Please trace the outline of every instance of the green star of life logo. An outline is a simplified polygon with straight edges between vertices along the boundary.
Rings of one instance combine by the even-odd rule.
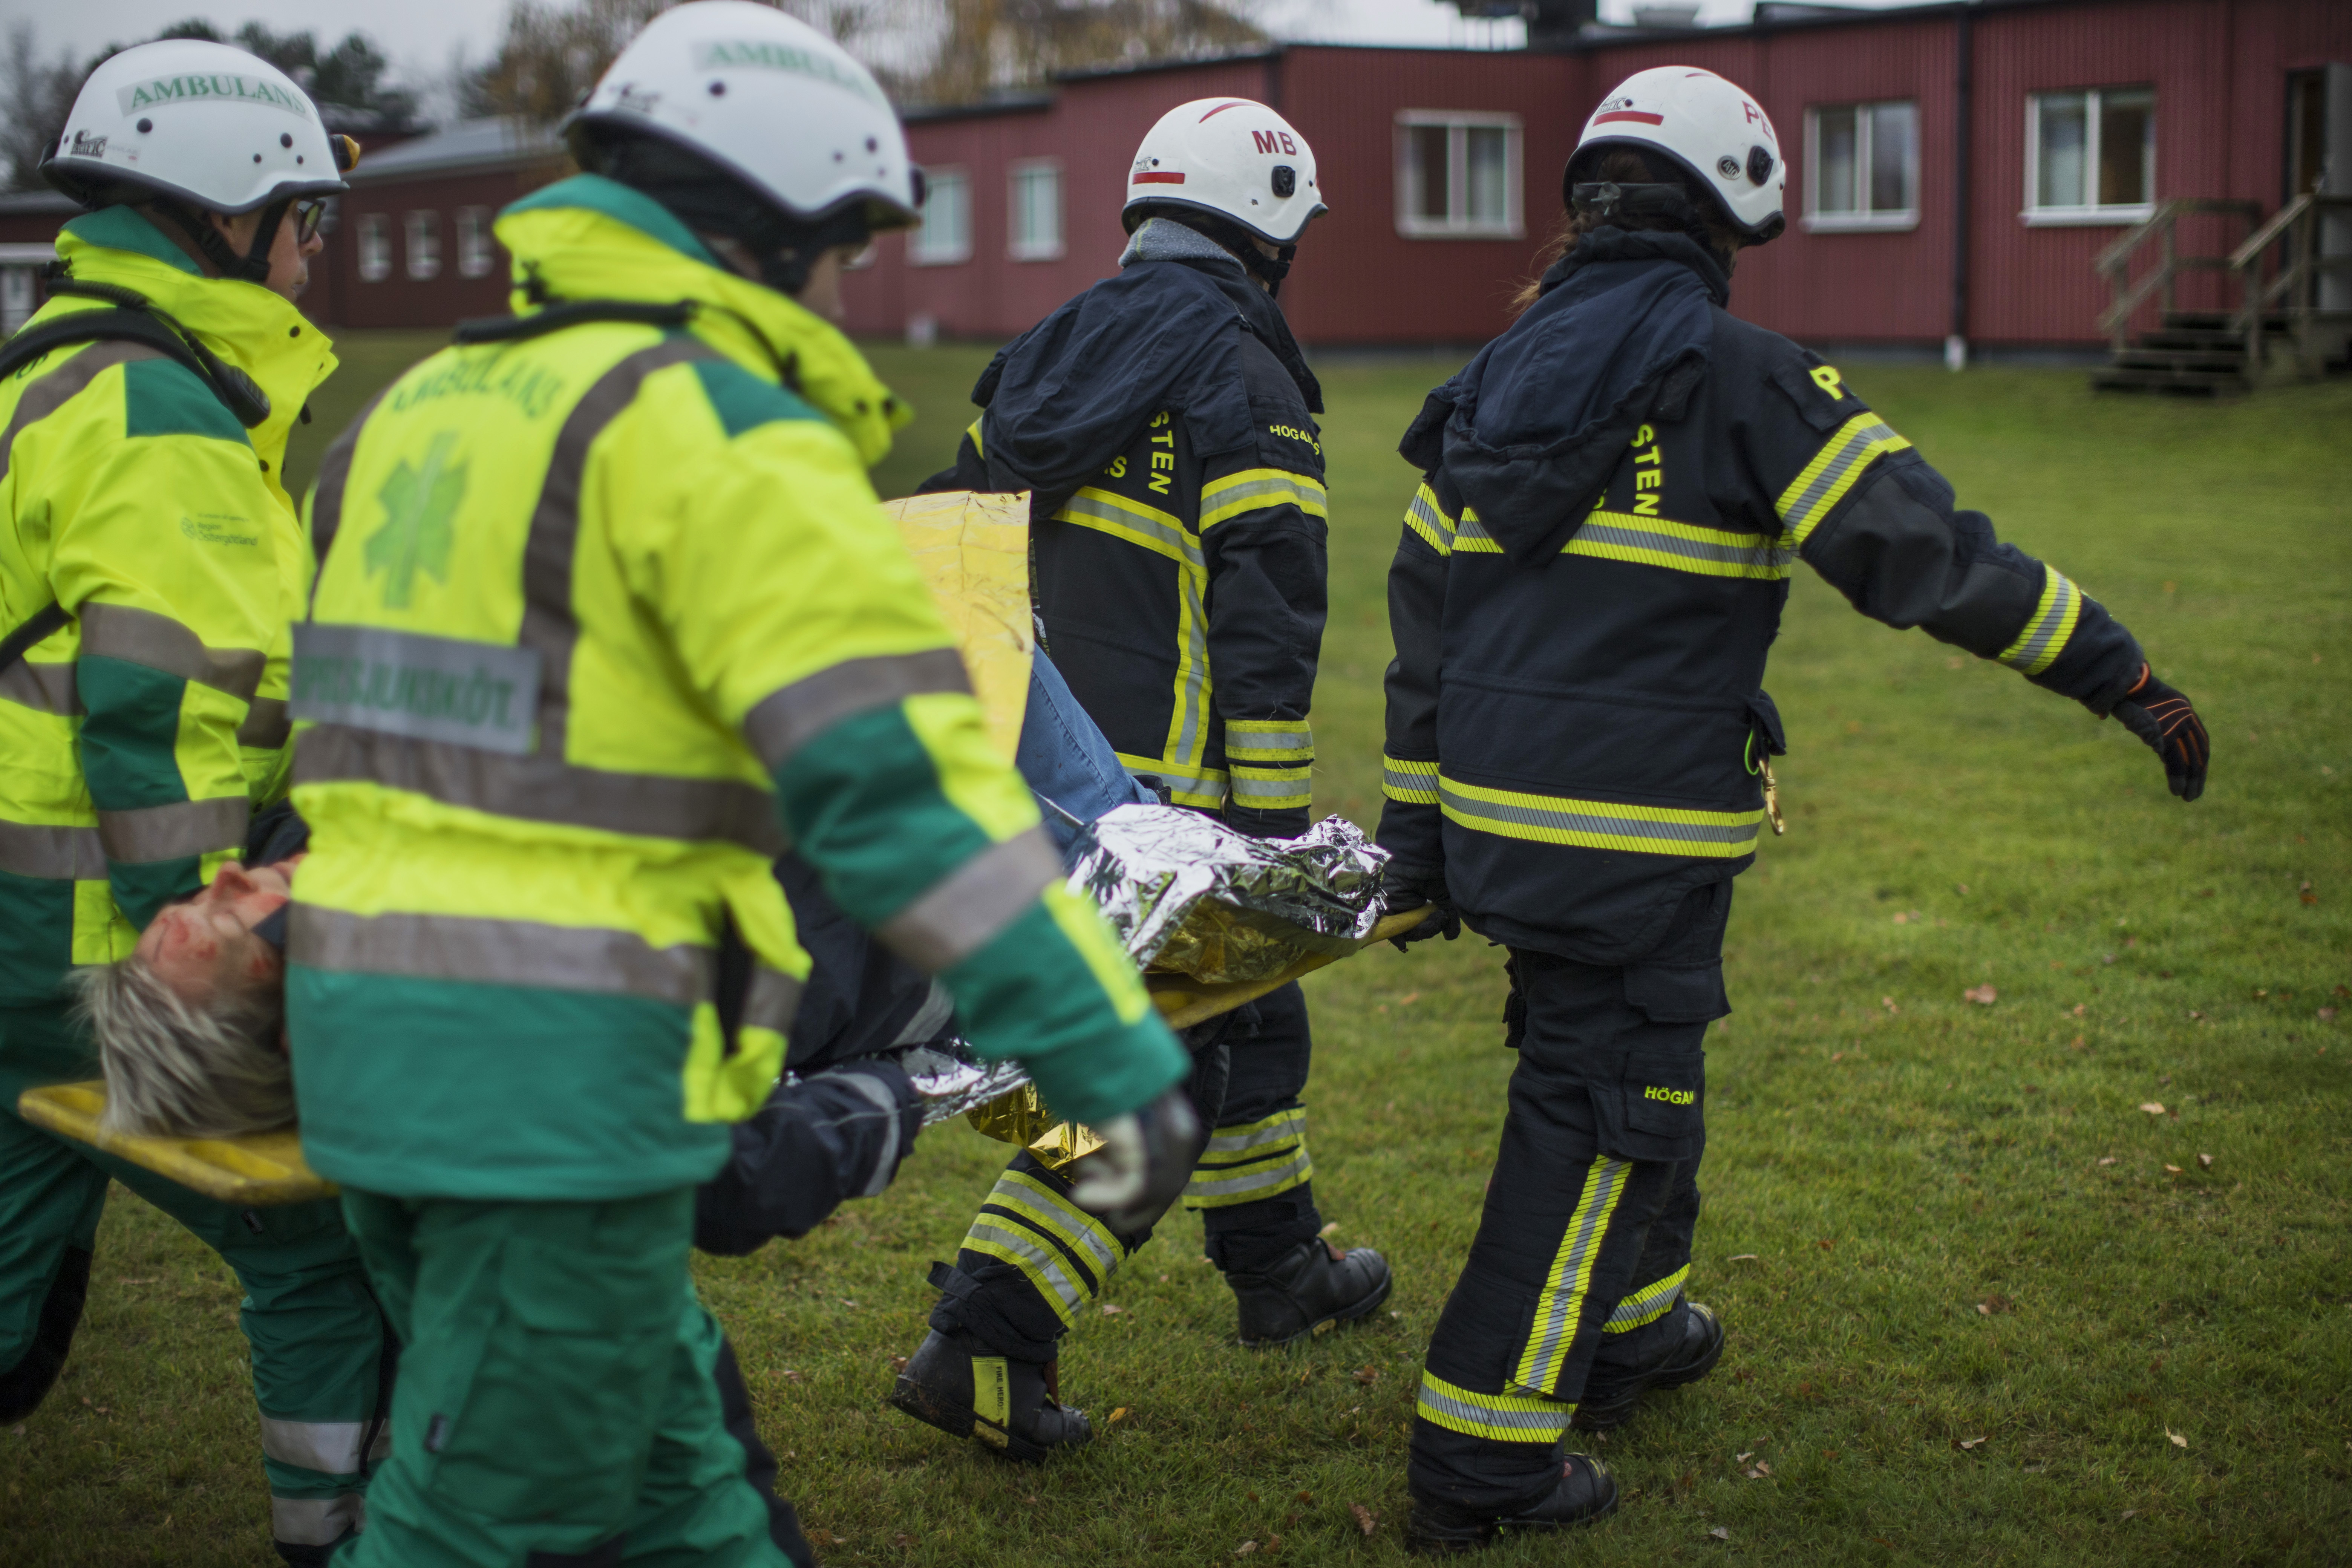
[[[467,466],[448,461],[457,438],[456,432],[436,434],[420,465],[413,468],[404,458],[377,493],[385,511],[385,521],[366,541],[363,564],[367,574],[384,572],[383,603],[387,608],[405,608],[410,605],[419,571],[446,585],[455,537],[453,519],[466,488]]]

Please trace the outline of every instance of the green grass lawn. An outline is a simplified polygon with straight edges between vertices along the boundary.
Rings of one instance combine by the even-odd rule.
[[[1709,1381],[1659,1399],[1601,1448],[1629,1493],[1619,1518],[1580,1537],[1506,1546],[1496,1563],[1764,1560],[1805,1563],[2338,1563],[2352,1560],[2351,1034],[2335,1019],[2352,977],[2350,505],[2352,384],[2294,388],[2229,405],[2092,397],[2078,373],[1858,367],[1848,379],[2021,547],[2058,563],[2138,633],[2158,669],[2200,701],[2219,754],[2206,799],[2183,807],[2137,742],[2001,670],[1862,619],[1820,581],[1801,574],[1770,679],[1792,742],[1781,776],[1790,827],[1741,881],[1727,958],[1736,1014],[1713,1035],[1711,1142],[1692,1289],[1728,1321],[1731,1350]],[[1380,1247],[1396,1266],[1394,1311],[1295,1352],[1244,1353],[1192,1219],[1173,1219],[1066,1347],[1062,1387],[1105,1435],[1067,1464],[1022,1469],[889,1412],[890,1363],[921,1338],[929,1260],[948,1257],[1005,1151],[960,1126],[929,1134],[887,1197],[851,1206],[808,1241],[698,1268],[708,1297],[733,1331],[787,1486],[832,1563],[1229,1563],[1246,1542],[1280,1562],[1399,1562],[1406,1435],[1421,1351],[1471,1236],[1504,1105],[1501,953],[1472,939],[1355,959],[1310,979],[1322,1048],[1310,1096],[1319,1197],[1342,1242]],[[0,1443],[0,1563],[260,1563],[270,1560],[233,1284],[209,1255],[118,1194],[75,1359],[44,1411]],[[1412,479],[1391,446],[1437,374],[1419,365],[1329,369],[1333,606],[1318,703],[1318,808],[1375,821],[1385,570]],[[885,350],[877,363],[925,413],[878,478],[888,494],[948,461],[982,352]],[[416,340],[348,344],[348,380],[320,399],[314,449]]]

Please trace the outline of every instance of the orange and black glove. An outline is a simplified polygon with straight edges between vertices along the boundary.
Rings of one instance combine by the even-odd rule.
[[[2144,663],[2137,682],[2112,711],[2114,717],[2157,752],[2164,766],[2171,792],[2185,802],[2197,800],[2204,789],[2210,751],[2210,734],[2185,694],[2155,678]]]

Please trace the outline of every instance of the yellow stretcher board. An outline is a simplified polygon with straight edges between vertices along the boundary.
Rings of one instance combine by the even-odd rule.
[[[247,1206],[283,1205],[334,1196],[340,1189],[310,1171],[303,1158],[297,1131],[291,1127],[230,1139],[192,1140],[110,1133],[99,1125],[106,1097],[102,1080],[28,1089],[20,1096],[17,1110],[25,1121],[110,1153],[219,1201]]]
[[[987,718],[990,738],[1006,762],[1014,760],[1023,723],[1035,641],[1031,605],[1028,549],[1029,491],[1002,494],[958,491],[916,496],[882,503],[898,526],[950,626]]]

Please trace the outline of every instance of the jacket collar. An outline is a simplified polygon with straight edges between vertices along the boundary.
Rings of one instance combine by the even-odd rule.
[[[1706,287],[1713,305],[1727,307],[1729,278],[1714,254],[1685,234],[1657,231],[1625,231],[1606,226],[1592,232],[1553,264],[1539,281],[1539,294],[1547,294],[1569,282],[1575,274],[1594,263],[1668,261],[1679,263],[1696,274]]]
[[[582,174],[546,187],[504,209],[494,226],[516,261],[512,309],[525,315],[552,300],[612,300],[659,302],[690,301],[699,307],[692,330],[728,357],[769,380],[782,382],[819,408],[848,437],[868,467],[888,453],[893,432],[912,419],[912,411],[887,390],[844,333],[788,297],[730,271],[668,210],[645,194],[602,176]]]
[[[109,284],[133,290],[201,340],[206,348],[251,376],[271,400],[272,415],[248,437],[276,474],[289,433],[307,400],[338,366],[331,341],[284,298],[266,287],[243,280],[207,278],[173,240],[131,207],[111,206],[80,216],[66,224],[57,242],[58,256],[78,280]],[[95,302],[62,295],[55,305],[74,310],[95,308]]]

